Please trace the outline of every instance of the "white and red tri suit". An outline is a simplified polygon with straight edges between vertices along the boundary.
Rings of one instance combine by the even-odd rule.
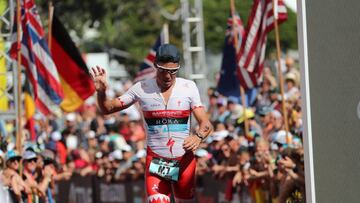
[[[192,152],[186,152],[183,147],[184,139],[189,136],[190,126],[190,119],[191,113],[194,108],[203,107],[200,98],[199,92],[196,84],[192,81],[177,77],[170,96],[166,105],[155,78],[141,81],[132,86],[127,92],[118,98],[122,105],[128,106],[138,101],[142,109],[145,122],[145,128],[147,132],[147,147],[146,172],[145,176],[146,188],[149,202],[170,202],[171,187],[173,187],[176,202],[194,202],[195,178],[195,168],[196,164],[194,156]],[[176,159],[180,161],[180,171],[179,180],[174,183],[167,181],[149,173],[148,168],[153,157],[159,157],[167,159]]]

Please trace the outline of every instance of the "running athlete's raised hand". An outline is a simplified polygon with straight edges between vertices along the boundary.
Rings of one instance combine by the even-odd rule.
[[[101,92],[105,92],[108,86],[108,84],[106,78],[106,73],[105,69],[102,68],[98,66],[94,67],[92,67],[90,71],[90,74],[94,82],[95,87],[96,91]]]

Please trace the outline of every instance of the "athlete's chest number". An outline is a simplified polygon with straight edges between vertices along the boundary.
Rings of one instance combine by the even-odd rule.
[[[152,159],[149,169],[150,173],[157,175],[165,179],[173,181],[177,181],[179,176],[179,161],[177,160],[167,160],[160,158],[156,158],[156,157]]]

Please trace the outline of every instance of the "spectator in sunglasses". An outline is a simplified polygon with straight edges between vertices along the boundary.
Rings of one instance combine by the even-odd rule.
[[[27,194],[27,199],[43,198],[46,194],[46,191],[50,183],[52,174],[45,170],[43,174],[40,174],[36,173],[37,161],[37,155],[34,151],[28,150],[24,152],[23,157],[23,167],[24,165],[23,178],[24,182],[31,188],[31,192]],[[44,177],[40,180],[39,177],[42,176]]]
[[[11,150],[6,153],[6,167],[3,173],[4,175],[4,184],[9,187],[9,193],[11,198],[13,202],[20,202],[25,199],[26,199],[26,194],[31,192],[30,188],[27,185],[22,179],[20,175],[19,170],[20,162],[22,158],[17,151],[13,150]]]

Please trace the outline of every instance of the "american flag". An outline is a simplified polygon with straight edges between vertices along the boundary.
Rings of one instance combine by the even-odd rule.
[[[153,64],[155,60],[156,52],[159,46],[165,43],[165,39],[164,32],[163,30],[160,35],[157,39],[155,44],[153,45],[148,54],[144,60],[140,67],[140,69],[136,76],[134,80],[134,82],[137,82],[146,79],[154,77],[156,73],[155,69]]]
[[[273,5],[272,0],[254,0],[251,13],[248,22],[245,38],[237,57],[239,61],[238,63],[239,67],[241,67],[249,71],[255,73],[259,78],[262,73],[265,57],[265,53],[267,38],[267,33],[274,29],[274,18]],[[276,7],[278,22],[279,24],[287,20],[287,13],[285,5],[283,0],[277,0],[277,7]]]
[[[15,23],[11,38],[13,42],[10,49],[10,54],[13,59],[17,59],[17,53],[20,48],[21,50],[21,66],[26,70],[26,74],[30,82],[31,88],[34,95],[36,105],[40,112],[47,115],[55,109],[63,100],[63,90],[61,86],[59,76],[48,47],[46,40],[45,33],[42,27],[40,19],[34,0],[23,0],[21,3],[21,30],[19,30],[21,37],[21,44],[18,48],[17,37],[17,24]]]
[[[249,72],[242,68],[238,68],[237,61],[237,54],[240,49],[242,41],[245,35],[245,31],[240,17],[236,12],[233,17],[231,13],[227,21],[227,25],[226,34],[223,51],[223,55],[219,81],[217,87],[218,92],[225,96],[240,97],[240,84],[246,90],[250,89],[255,86],[256,78],[254,74]],[[235,40],[235,34],[237,40]],[[232,22],[235,21],[235,24]]]
[[[244,68],[240,66],[237,65],[236,72],[241,86],[246,90],[253,88],[257,86],[257,75],[248,71]],[[241,47],[241,45],[243,42],[246,34],[241,20],[239,15],[237,13],[233,18],[235,19],[235,32],[236,32],[238,36],[238,41],[236,45],[234,40],[233,44],[237,51],[236,54],[238,55],[240,51]],[[230,26],[232,26],[232,20],[233,22],[232,18],[230,22]],[[229,19],[228,21],[228,30],[229,28]],[[231,31],[233,34],[234,30]]]

